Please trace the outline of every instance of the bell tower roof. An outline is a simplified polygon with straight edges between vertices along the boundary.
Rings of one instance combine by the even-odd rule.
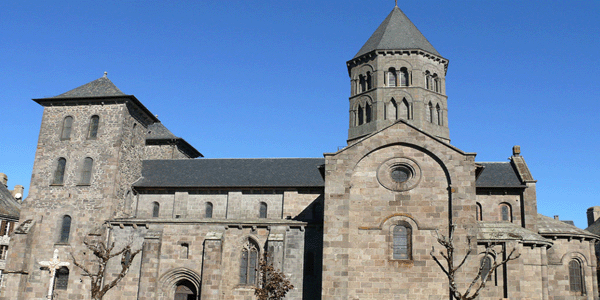
[[[403,12],[396,6],[395,6],[391,12],[353,58],[356,58],[374,50],[398,50],[419,49],[438,56],[441,56],[431,44]]]

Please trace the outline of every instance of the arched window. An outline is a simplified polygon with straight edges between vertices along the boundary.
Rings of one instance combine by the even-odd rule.
[[[432,88],[435,92],[439,92],[439,80],[437,74],[434,73],[432,77],[433,88]]]
[[[372,112],[371,106],[368,102],[365,106],[365,118],[366,123],[372,122],[371,121],[371,110]]]
[[[395,87],[396,85],[396,70],[393,68],[389,68],[388,73],[388,78],[387,85],[391,87]]]
[[[360,87],[359,92],[363,92],[366,91],[366,81],[365,76],[361,75],[359,75],[359,85]]]
[[[213,204],[210,202],[206,202],[205,211],[205,218],[212,218],[213,214]]]
[[[476,203],[476,220],[478,221],[482,221],[482,207],[480,203]]]
[[[403,224],[397,225],[393,227],[393,259],[406,260],[411,259],[411,238],[412,232],[410,225],[405,223]]]
[[[363,113],[363,109],[360,104],[358,107],[358,125],[362,125],[363,123],[364,117]]]
[[[159,217],[160,205],[158,202],[153,202],[153,204],[152,217],[156,218]]]
[[[70,139],[70,135],[72,130],[73,118],[74,117],[68,116],[64,118],[63,123],[61,134],[61,140],[66,140]]]
[[[492,257],[489,255],[485,255],[481,261],[481,279],[483,280],[490,277],[491,276],[490,272],[492,267]]]
[[[55,171],[53,180],[53,184],[58,185],[62,185],[64,182],[64,177],[66,165],[66,159],[61,157],[58,160],[57,166]]]
[[[386,110],[387,119],[394,120],[398,119],[397,118],[398,108],[396,101],[392,98],[389,103]]]
[[[512,220],[512,215],[511,208],[508,204],[504,203],[501,203],[499,209],[500,207],[500,220],[502,221],[506,221],[511,222]]]
[[[68,243],[69,241],[70,232],[71,224],[71,217],[67,215],[63,216],[60,233],[59,243]]]
[[[370,72],[367,72],[366,77],[367,90],[373,89],[372,88],[372,77]]]
[[[88,132],[88,139],[96,139],[98,131],[99,121],[99,116],[95,115],[90,118],[90,120]]]
[[[433,116],[434,118],[433,110],[434,112],[433,106],[431,102],[429,102],[428,105],[427,117],[427,121],[431,123],[433,122]]]
[[[399,111],[398,116],[399,114],[399,118],[407,120],[411,119],[410,118],[409,104],[407,100],[404,98],[403,98]]]
[[[256,283],[258,264],[258,246],[254,243],[252,241],[248,240],[241,253],[240,272],[240,284],[249,285],[255,285]]]
[[[436,113],[437,125],[442,125],[442,122],[441,109],[438,103],[436,106]]]
[[[408,73],[407,68],[404,67],[400,69],[400,86],[409,86]]]
[[[267,204],[265,202],[261,202],[260,204],[259,211],[259,218],[267,218]]]
[[[67,290],[68,286],[69,274],[69,270],[68,268],[63,266],[64,267],[62,267],[56,271],[55,280],[55,289],[58,290]]]
[[[431,89],[431,75],[429,71],[426,71],[425,73],[425,77],[426,89]]]
[[[81,175],[81,180],[80,184],[84,185],[88,185],[90,184],[92,175],[93,159],[89,157],[85,157],[83,167]]]
[[[581,265],[579,261],[575,259],[572,259],[569,263],[569,275],[570,291],[572,292],[576,292],[582,294],[584,293],[584,289],[582,277],[582,270]]]

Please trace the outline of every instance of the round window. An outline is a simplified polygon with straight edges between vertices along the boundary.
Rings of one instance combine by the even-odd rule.
[[[418,164],[412,159],[405,157],[395,157],[387,160],[380,165],[377,171],[377,178],[380,184],[389,190],[401,192],[402,191],[406,191],[414,188],[419,184],[421,177],[421,170]]]
[[[390,173],[391,178],[394,182],[401,183],[408,181],[412,176],[413,175],[412,171],[408,166],[404,165],[398,165],[400,166],[396,166],[391,169],[391,175]]]

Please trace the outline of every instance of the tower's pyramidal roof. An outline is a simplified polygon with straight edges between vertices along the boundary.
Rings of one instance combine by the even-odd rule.
[[[81,86],[59,95],[52,98],[69,98],[92,97],[120,96],[126,95],[110,81],[107,77],[105,72],[104,76]]]
[[[417,49],[423,50],[436,55],[441,56],[437,51],[402,11],[396,6],[367,41],[354,57],[355,58],[374,50],[394,50]]]

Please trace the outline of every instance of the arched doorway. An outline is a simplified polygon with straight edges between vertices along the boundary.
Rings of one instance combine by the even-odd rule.
[[[175,286],[175,293],[174,300],[197,300],[198,298],[198,293],[195,286],[189,280],[183,279],[178,282]]]

